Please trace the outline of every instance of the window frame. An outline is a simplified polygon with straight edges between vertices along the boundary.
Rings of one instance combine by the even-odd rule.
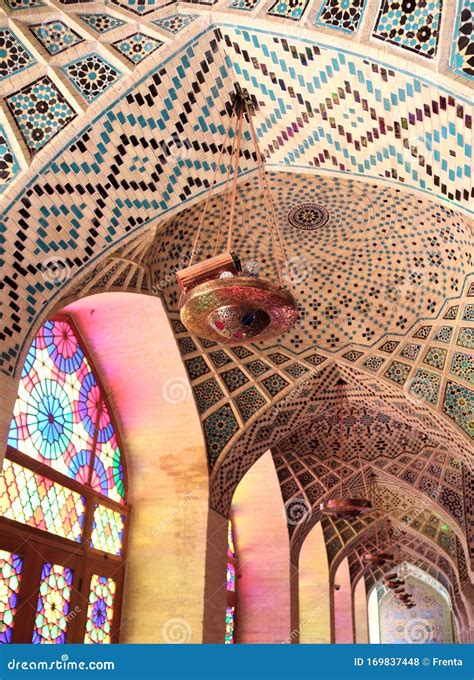
[[[0,515],[0,549],[20,555],[23,559],[23,563],[11,643],[32,643],[37,598],[42,566],[46,561],[67,566],[74,571],[73,590],[70,605],[70,615],[78,605],[80,610],[68,623],[66,644],[84,642],[91,579],[93,574],[113,578],[116,584],[113,619],[111,629],[111,643],[118,643],[120,639],[120,628],[126,560],[131,510],[128,500],[128,478],[126,460],[121,435],[109,397],[87,344],[70,315],[61,313],[53,316],[50,320],[67,322],[71,327],[88,362],[100,391],[101,403],[105,403],[120,451],[124,489],[123,504],[111,499],[87,485],[63,474],[52,467],[8,445],[5,454],[5,458],[29,470],[78,493],[84,497],[85,507],[81,538],[78,542]],[[92,547],[91,539],[94,511],[97,503],[122,514],[124,520],[121,555],[115,555]],[[92,472],[96,454],[99,411],[94,433],[93,444],[89,466]],[[23,604],[30,605],[23,616],[17,616]],[[77,601],[82,597],[82,607]]]

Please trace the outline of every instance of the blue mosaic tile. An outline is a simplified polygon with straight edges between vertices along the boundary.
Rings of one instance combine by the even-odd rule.
[[[200,413],[202,413],[219,401],[224,398],[224,394],[215,380],[212,378],[192,387]]]
[[[261,0],[233,0],[229,5],[230,8],[236,9],[244,11],[251,11],[257,7],[260,4]]]
[[[459,330],[457,342],[458,345],[464,347],[471,349],[474,349],[474,328],[464,327]]]
[[[45,4],[40,0],[5,0],[6,5],[12,10],[30,9],[32,8],[41,7]]]
[[[153,21],[153,23],[162,29],[167,31],[175,35],[177,34],[193,22],[199,15],[196,14],[192,15],[182,14],[176,13]]]
[[[410,386],[410,392],[416,395],[423,400],[435,405],[437,403],[441,382],[441,378],[438,374],[432,373],[423,369],[416,370],[416,372]]]
[[[474,32],[473,28],[474,18],[474,3],[470,0],[458,0],[456,20],[455,24],[452,48],[450,58],[450,67],[454,73],[469,79],[474,80]]]
[[[266,14],[281,17],[297,21],[299,21],[303,15],[307,7],[309,0],[277,0],[270,8]]]
[[[138,32],[136,33],[113,43],[114,47],[131,62],[136,65],[160,47],[164,42]]]
[[[267,403],[266,401],[255,387],[251,387],[241,393],[235,398],[235,402],[243,420],[246,421],[263,406]]]
[[[438,328],[434,336],[433,340],[440,342],[449,343],[451,339],[453,329],[451,327],[447,326]]]
[[[352,33],[357,31],[365,8],[366,0],[326,0],[321,7],[317,16],[315,24],[323,26],[328,26],[339,29],[346,32]]]
[[[399,384],[403,385],[406,381],[408,377],[410,370],[410,366],[401,362],[394,361],[385,372],[384,375],[391,380]]]
[[[31,54],[10,29],[5,27],[0,27],[0,80],[6,79],[12,75],[20,72],[36,63]]]
[[[19,172],[20,168],[16,158],[9,144],[6,133],[3,127],[0,124],[0,194],[6,189],[8,184]]]
[[[164,7],[169,4],[172,4],[173,0],[164,3],[158,4],[156,0],[112,0],[113,3],[139,16],[144,16],[159,9]],[[212,2],[203,2],[199,4],[211,5],[214,4],[217,0],[213,0]]]
[[[211,468],[221,452],[232,437],[239,429],[238,423],[230,406],[226,405],[220,408],[206,419],[204,420],[203,425],[206,440],[209,463]]]
[[[447,350],[440,348],[432,347],[428,349],[423,360],[425,363],[441,370],[443,370],[446,359],[447,354]]]
[[[433,58],[437,50],[441,17],[442,4],[441,0],[383,0],[379,12],[373,35],[374,37],[425,57]]]
[[[446,389],[443,407],[443,411],[467,433],[471,438],[474,437],[474,391],[468,388],[453,382],[448,381]]]
[[[452,373],[470,382],[474,382],[474,355],[461,352],[454,352],[452,357],[451,370]]]
[[[465,306],[462,319],[466,321],[474,321],[474,304],[469,304]]]
[[[52,21],[40,24],[30,25],[29,29],[50,55],[55,55],[60,53],[72,46],[84,42],[84,39],[80,36],[62,21]]]
[[[41,149],[70,122],[78,115],[70,106],[51,80],[46,75],[9,96],[5,100],[9,110],[30,152],[34,154]]]
[[[122,74],[109,64],[102,57],[94,53],[83,57],[82,57],[68,64],[61,69],[70,81],[88,103],[92,103],[121,77]]]
[[[81,20],[98,33],[102,34],[126,24],[126,22],[111,15],[104,13],[98,14],[84,14],[79,16]]]

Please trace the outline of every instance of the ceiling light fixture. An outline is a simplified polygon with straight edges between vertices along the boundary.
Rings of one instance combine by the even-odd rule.
[[[213,180],[205,200],[189,262],[189,266],[176,274],[181,294],[179,305],[182,324],[192,333],[203,338],[225,344],[252,342],[279,336],[292,327],[298,319],[298,306],[291,292],[284,287],[283,266],[287,259],[262,155],[260,151],[252,118],[255,109],[247,92],[236,85],[228,130],[217,161]],[[260,265],[256,262],[248,262],[242,266],[240,259],[232,250],[234,233],[239,163],[243,138],[244,120],[248,123],[252,143],[257,161],[259,180],[271,242],[272,255],[278,274],[278,283],[259,277]],[[205,218],[217,175],[229,137],[233,137],[219,227],[214,247],[214,256],[198,263],[193,262],[200,246]],[[225,250],[219,254],[223,216],[226,203],[228,208],[227,240]],[[248,225],[255,229],[258,225]]]

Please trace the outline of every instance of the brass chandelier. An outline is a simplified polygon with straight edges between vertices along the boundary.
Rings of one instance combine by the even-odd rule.
[[[362,513],[369,512],[373,506],[368,498],[368,492],[363,468],[360,457],[359,451],[358,456],[359,467],[361,472],[365,490],[365,498],[349,497],[344,494],[343,483],[344,446],[343,437],[343,415],[342,410],[343,390],[346,383],[341,379],[337,382],[338,391],[337,395],[338,409],[339,431],[339,451],[340,457],[339,480],[340,484],[339,489],[339,495],[320,504],[320,510],[323,514],[333,516],[339,519],[352,520]]]
[[[213,180],[205,200],[190,258],[189,266],[176,274],[180,290],[179,308],[182,323],[192,333],[200,337],[223,344],[243,344],[279,336],[293,326],[298,318],[298,307],[292,293],[283,286],[283,264],[286,258],[283,242],[265,168],[264,159],[260,151],[252,118],[253,108],[251,100],[247,92],[236,86],[228,130],[217,162]],[[260,189],[262,194],[279,282],[259,278],[260,266],[255,262],[241,263],[240,258],[233,250],[238,174],[244,122],[248,123],[250,134],[256,157]],[[200,246],[205,218],[224,150],[231,135],[232,143],[218,234],[215,240],[213,256],[199,263],[193,263]],[[226,202],[228,215],[226,247],[220,252],[224,210]]]

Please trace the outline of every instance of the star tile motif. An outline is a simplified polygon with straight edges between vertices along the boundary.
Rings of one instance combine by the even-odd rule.
[[[134,34],[113,43],[114,47],[133,64],[138,64],[160,47],[164,43],[161,41],[141,33],[138,32]]]
[[[35,61],[30,53],[9,28],[0,27],[0,80],[5,79],[33,65]]]
[[[92,54],[76,60],[65,66],[62,70],[74,86],[88,103],[92,103],[102,94],[107,90],[120,78],[122,74],[109,64],[101,57],[97,54]]]

